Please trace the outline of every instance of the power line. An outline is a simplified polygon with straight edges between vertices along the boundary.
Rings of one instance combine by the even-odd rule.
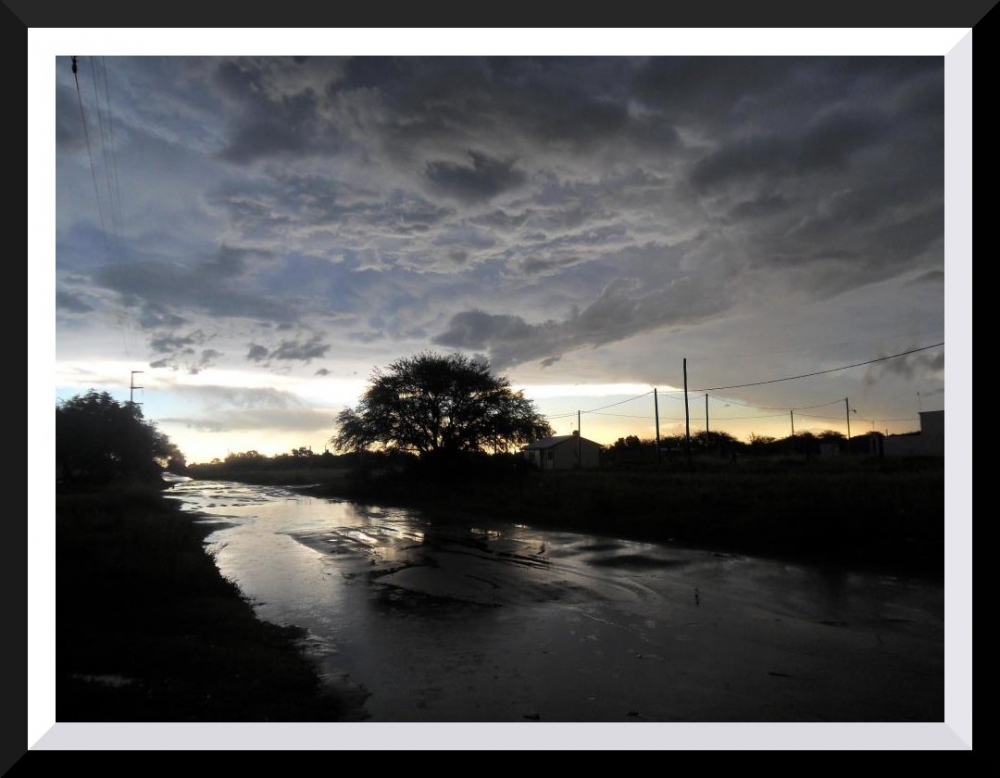
[[[690,391],[697,392],[719,391],[730,389],[756,386],[781,382],[831,373],[888,360],[934,348],[944,345],[944,342],[935,344],[903,352],[858,363],[800,375],[782,378],[736,385],[695,389]]]
[[[81,119],[86,143],[91,174],[94,188],[96,204],[100,220],[105,249],[110,261],[111,251],[107,239],[107,231],[104,211],[97,182],[97,177],[93,159],[93,155],[89,132],[78,75],[78,62],[77,57],[73,57],[73,72],[76,83]]]
[[[629,402],[651,395],[653,392],[652,390],[643,394],[628,398],[624,400],[584,411],[578,411],[554,415],[547,415],[546,418],[553,419],[558,419],[573,416],[580,414],[593,413]]]
[[[104,246],[110,269],[117,276],[117,272],[122,266],[122,252],[120,236],[122,221],[120,187],[115,156],[112,115],[106,65],[102,59],[89,58],[97,118],[98,135],[102,157],[107,202],[101,196],[87,116],[85,110],[79,78],[79,57],[72,56],[72,66],[94,191]],[[121,330],[123,346],[126,359],[131,359],[130,337],[133,333],[131,317],[119,296],[117,322]],[[98,71],[99,66],[104,87],[103,110]]]
[[[690,390],[692,392],[708,392],[764,385],[820,375],[876,363],[939,347],[945,344],[942,342],[862,362],[795,376],[743,384]],[[783,410],[781,414],[770,414],[741,417],[725,417],[720,421],[730,421],[775,418],[783,416],[785,410],[797,411],[821,407],[841,402],[841,398],[804,406],[796,406],[789,409],[767,406],[760,406],[723,398],[715,398],[718,401],[750,408],[758,408],[762,410]],[[625,414],[599,413],[605,409],[615,407],[654,394],[655,390],[610,404],[586,410],[545,416],[549,419],[555,420],[588,414],[594,414],[627,418],[639,418],[647,420],[652,417]],[[839,417],[822,416],[811,414],[800,414],[807,418],[831,420],[839,420]],[[909,421],[909,419],[884,419],[875,421]],[[664,418],[663,421],[677,421],[681,419]],[[870,423],[874,420],[862,420]],[[668,396],[672,393],[668,392],[664,396]]]
[[[725,359],[755,358],[761,356],[780,354],[808,352],[813,353],[821,349],[831,349],[843,346],[865,343],[881,342],[892,339],[907,338],[940,333],[944,330],[937,329],[918,333],[909,332],[896,335],[886,335],[871,339],[822,344],[808,347],[772,350],[750,353],[713,356],[700,356],[698,361],[711,361]]]
[[[746,403],[726,398],[719,398],[714,398],[718,402],[752,408],[757,408],[763,410],[790,410],[794,411],[810,409],[843,402],[843,397],[826,402],[805,406],[796,406],[788,408],[780,406],[768,406]]]

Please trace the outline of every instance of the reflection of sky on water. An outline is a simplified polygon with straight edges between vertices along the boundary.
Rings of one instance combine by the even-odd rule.
[[[518,720],[541,708],[566,720],[618,720],[617,701],[652,712],[646,718],[681,721],[690,716],[736,716],[738,720],[758,720],[787,709],[793,721],[832,715],[819,701],[824,694],[852,715],[860,703],[836,684],[837,672],[876,679],[857,693],[871,704],[885,705],[894,674],[934,678],[943,666],[943,591],[914,582],[575,533],[539,531],[526,525],[482,520],[462,524],[414,512],[318,499],[277,488],[188,481],[171,490],[191,510],[228,521],[207,538],[221,571],[243,589],[265,619],[307,628],[311,649],[330,674],[348,674],[372,691],[367,707],[375,720]],[[806,703],[795,697],[794,686],[771,690],[773,679],[800,678],[823,668]],[[722,682],[732,689],[720,702],[701,700],[698,689]],[[921,711],[937,709],[933,700],[899,698]],[[759,698],[772,690],[778,701]]]

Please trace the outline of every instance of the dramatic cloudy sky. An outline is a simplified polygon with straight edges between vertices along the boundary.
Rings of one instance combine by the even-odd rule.
[[[693,430],[704,429],[707,393],[711,427],[742,436],[807,430],[845,429],[845,397],[852,408],[852,432],[917,430],[919,410],[944,409],[944,58],[940,56],[704,56],[368,57],[80,56],[76,81],[69,56],[57,57],[55,71],[56,398],[96,388],[128,400],[131,381],[147,415],[195,462],[252,448],[271,455],[305,445],[322,452],[338,410],[354,404],[373,368],[424,350],[482,356],[534,400],[560,434],[574,430],[580,409],[583,435],[608,444],[621,435],[654,436],[653,387],[658,388],[662,435],[683,430],[683,365],[686,358]],[[910,351],[906,356],[832,370]]]

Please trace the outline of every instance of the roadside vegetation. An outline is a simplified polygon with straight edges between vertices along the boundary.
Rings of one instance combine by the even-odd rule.
[[[222,577],[202,541],[211,528],[196,523],[169,498],[147,487],[115,486],[94,493],[60,494],[57,499],[57,561],[56,616],[57,662],[56,721],[337,721],[351,715],[347,701],[330,695],[320,681],[316,667],[299,649],[300,630],[261,621],[236,585]]]
[[[223,578],[203,542],[211,527],[198,523],[164,492],[163,465],[177,464],[177,452],[142,416],[138,406],[120,405],[105,395],[89,394],[57,407],[57,455],[60,463],[56,504],[56,721],[61,722],[149,722],[338,721],[354,719],[360,706],[348,696],[332,694],[300,647],[301,631],[258,620],[252,605],[234,583]]]

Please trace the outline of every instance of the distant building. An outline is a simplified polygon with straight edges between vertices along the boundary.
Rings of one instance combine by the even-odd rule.
[[[521,452],[542,470],[582,468],[595,468],[599,466],[600,444],[582,437],[575,433],[571,435],[554,436],[541,439],[521,448]]]
[[[921,428],[919,432],[900,435],[885,436],[882,441],[882,450],[885,456],[944,456],[944,410],[936,411],[919,412]]]

